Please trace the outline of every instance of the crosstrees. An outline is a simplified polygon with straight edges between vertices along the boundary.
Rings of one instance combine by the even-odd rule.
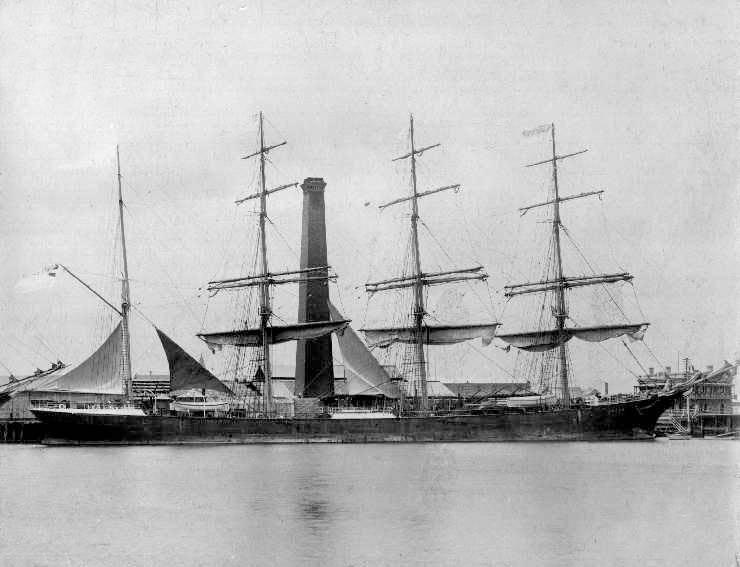
[[[600,190],[598,191],[586,192],[581,194],[564,197],[560,198],[558,202],[562,202],[585,197],[598,195],[601,199],[601,196],[604,192],[604,190]],[[522,216],[527,212],[532,209],[556,203],[554,200],[544,202],[524,207],[517,209],[522,212]]]
[[[294,183],[286,184],[275,188],[264,191],[264,195],[269,195],[288,188],[297,187],[300,183],[296,182]],[[240,204],[247,201],[259,198],[262,196],[262,192],[258,192],[237,200],[236,199],[235,204]]]
[[[431,145],[418,149],[413,149],[413,139],[412,141],[412,151],[402,156],[392,159],[392,161],[397,161],[409,158],[415,156],[419,156],[426,151],[441,146],[439,143]],[[413,117],[412,115],[411,120],[413,124]]]
[[[551,163],[555,164],[557,161],[585,153],[589,150],[585,149],[580,151],[572,153],[559,156],[553,153],[553,157],[541,161],[526,165],[525,167],[531,167],[544,164]],[[551,126],[551,133],[554,141],[554,130],[555,132],[554,123]]]
[[[460,186],[459,184],[454,184],[430,190],[425,191],[420,193],[416,193],[412,196],[401,198],[379,206],[379,209],[383,210],[384,209],[395,204],[406,202],[411,200],[420,198],[437,193],[448,190],[453,190],[456,192],[459,190]]]
[[[286,145],[287,141],[282,142],[271,146],[264,146],[264,138],[262,132],[262,126],[263,116],[260,111],[260,131],[261,149],[248,155],[241,158],[245,160],[255,156],[259,156],[262,158],[273,149]]]

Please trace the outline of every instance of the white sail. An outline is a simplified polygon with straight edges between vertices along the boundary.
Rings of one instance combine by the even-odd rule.
[[[649,323],[569,328],[563,330],[561,340],[558,330],[547,330],[522,333],[504,334],[495,335],[496,337],[519,349],[531,352],[541,352],[555,348],[575,337],[588,342],[599,342],[625,335],[637,340],[642,339]]]
[[[627,335],[636,340],[642,340],[649,324],[648,323],[605,326],[585,327],[569,329],[570,333],[577,338],[583,340],[590,342],[598,342]]]
[[[121,337],[122,331],[120,322],[103,344],[88,358],[79,365],[63,375],[54,375],[43,378],[33,383],[33,389],[44,390],[105,393],[122,394],[121,371]]]
[[[495,335],[495,330],[499,323],[488,323],[490,324],[467,325],[427,325],[422,328],[422,343],[429,345],[451,345],[474,339],[481,338],[483,346],[490,344]],[[396,343],[413,344],[417,342],[416,328],[410,327],[395,327],[393,328],[361,329],[370,347],[386,348]]]
[[[268,344],[277,344],[290,341],[314,339],[330,333],[340,331],[348,325],[349,321],[343,320],[339,321],[302,323],[284,326],[269,326],[267,331]],[[253,347],[262,346],[262,331],[258,328],[221,332],[197,334],[212,349],[219,349],[223,346]]]
[[[347,371],[345,377],[348,396],[375,396],[382,395],[392,399],[399,396],[397,384],[392,382],[390,376],[365,345],[351,326],[347,326],[342,334],[337,336],[338,345]],[[333,304],[329,302],[330,313],[332,320],[343,320],[342,316]]]
[[[558,330],[540,331],[509,334],[497,334],[496,337],[519,349],[531,352],[541,352],[553,349],[561,344],[558,339]],[[570,340],[571,336],[566,333],[563,342]]]

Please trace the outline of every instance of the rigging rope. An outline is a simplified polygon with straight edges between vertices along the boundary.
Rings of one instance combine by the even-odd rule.
[[[602,199],[600,194],[599,199],[600,208],[599,209],[601,214],[602,220],[602,225],[606,230],[607,243],[610,254],[613,260],[621,272],[627,271],[621,266],[614,252],[614,247],[612,243],[611,233],[612,229],[607,216],[604,210],[605,206]]]
[[[472,285],[471,281],[466,281],[465,284],[469,288],[482,304],[486,306],[492,319],[496,320],[496,315],[492,303],[488,304],[483,299],[478,292],[476,287]],[[454,261],[450,254],[447,252],[428,226],[420,217],[419,220],[423,227],[424,227],[443,253],[448,259],[451,262],[455,262]]]
[[[622,339],[622,343],[628,351],[632,357],[641,369],[646,376],[648,374],[646,370],[637,358],[633,352],[627,344],[624,339]]]
[[[169,270],[165,267],[166,265],[162,260],[158,252],[156,246],[149,246],[148,249],[155,257],[167,278],[170,283],[170,287],[172,291],[179,289],[173,279]],[[171,294],[182,303],[180,304],[185,307],[186,312],[190,315],[197,325],[200,321],[190,305],[186,302],[181,294],[176,294]],[[156,207],[148,207],[148,210],[154,213],[161,223],[166,226],[166,223],[156,210]],[[133,225],[137,219],[131,214],[128,206],[124,204],[124,208],[129,215],[129,220]],[[170,248],[168,244],[160,240],[157,240],[164,248],[168,248],[173,257],[177,256],[174,250]],[[180,238],[181,249],[188,251],[192,257],[197,257],[184,243]],[[134,193],[138,193],[132,185],[126,182],[126,186],[131,189]],[[156,240],[152,236],[150,236],[149,242]]]
[[[272,225],[278,235],[296,260],[300,263],[300,256],[296,252],[290,245],[287,240],[269,216],[265,219]]]
[[[467,342],[466,345],[478,354],[491,363],[506,374],[513,379],[515,379],[515,375],[509,370],[504,367],[498,363],[477,347],[471,342]]]
[[[611,353],[606,349],[604,345],[600,343],[597,343],[599,347],[603,350],[616,362],[636,378],[638,378],[638,375],[636,374],[626,366],[617,358]]]
[[[583,260],[594,275],[597,273],[586,258],[564,225],[561,224],[561,228],[568,238],[571,243],[577,251]],[[611,293],[605,283],[599,284],[606,293],[611,301],[622,315],[627,322],[628,318],[621,307],[616,301]]]
[[[660,367],[664,367],[663,363],[662,363],[654,353],[647,343],[643,339],[642,343],[651,355],[656,362],[657,362]]]

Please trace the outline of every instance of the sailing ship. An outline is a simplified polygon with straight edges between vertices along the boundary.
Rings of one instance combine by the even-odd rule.
[[[554,197],[535,206],[553,206],[552,237],[555,243],[554,274],[539,281],[506,287],[509,295],[542,293],[554,300],[554,326],[533,332],[495,334],[500,323],[433,325],[425,308],[426,287],[487,279],[482,266],[436,272],[423,272],[418,239],[419,199],[441,192],[460,188],[456,184],[420,192],[417,188],[416,165],[420,155],[440,144],[416,147],[412,115],[409,128],[410,150],[397,160],[409,160],[411,176],[411,194],[380,206],[384,208],[403,203],[411,205],[411,273],[367,284],[370,293],[410,288],[414,299],[404,324],[362,329],[369,345],[381,348],[401,344],[410,348],[411,372],[398,389],[388,388],[387,376],[344,318],[334,309],[329,320],[285,325],[274,325],[271,298],[271,287],[314,278],[329,281],[329,266],[279,272],[269,271],[266,227],[268,195],[296,186],[297,182],[267,189],[264,166],[268,153],[287,142],[266,145],[262,113],[259,114],[259,148],[245,158],[259,158],[259,191],[239,201],[259,200],[258,272],[247,276],[213,281],[209,283],[210,290],[256,289],[259,297],[258,326],[198,334],[210,347],[257,351],[257,371],[249,385],[257,404],[223,415],[98,415],[40,410],[33,412],[48,426],[46,443],[84,444],[142,444],[313,442],[424,442],[651,439],[658,416],[701,377],[700,373],[669,391],[637,399],[588,404],[570,398],[566,343],[573,337],[591,341],[631,334],[639,337],[646,323],[590,327],[567,326],[566,293],[571,288],[631,279],[630,274],[608,274],[568,278],[564,274],[559,246],[561,202],[587,195],[561,197],[558,189],[557,162],[576,154],[556,155],[554,126],[551,130],[553,157],[533,165],[552,164]],[[560,388],[557,398],[547,391],[517,403],[440,410],[430,405],[425,347],[451,345],[478,338],[487,344],[496,338],[528,352],[557,354]],[[393,405],[393,412],[333,412],[328,399],[296,400],[291,414],[275,404],[271,351],[272,345],[323,336],[337,332],[342,353],[352,355],[351,365],[375,392],[382,393]],[[202,374],[198,364],[176,345],[163,342],[172,371],[176,362]]]

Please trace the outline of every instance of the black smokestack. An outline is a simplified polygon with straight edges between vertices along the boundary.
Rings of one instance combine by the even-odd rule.
[[[331,334],[315,339],[297,341],[296,358],[295,393],[304,397],[325,397],[334,395],[334,382]],[[324,190],[326,184],[322,178],[306,178],[301,186],[303,193],[302,233],[301,248],[301,269],[321,267],[327,266],[327,255]],[[328,275],[327,269],[309,273],[312,279],[299,282],[299,299],[298,322],[307,322],[326,321],[330,319],[328,302],[329,298]]]

